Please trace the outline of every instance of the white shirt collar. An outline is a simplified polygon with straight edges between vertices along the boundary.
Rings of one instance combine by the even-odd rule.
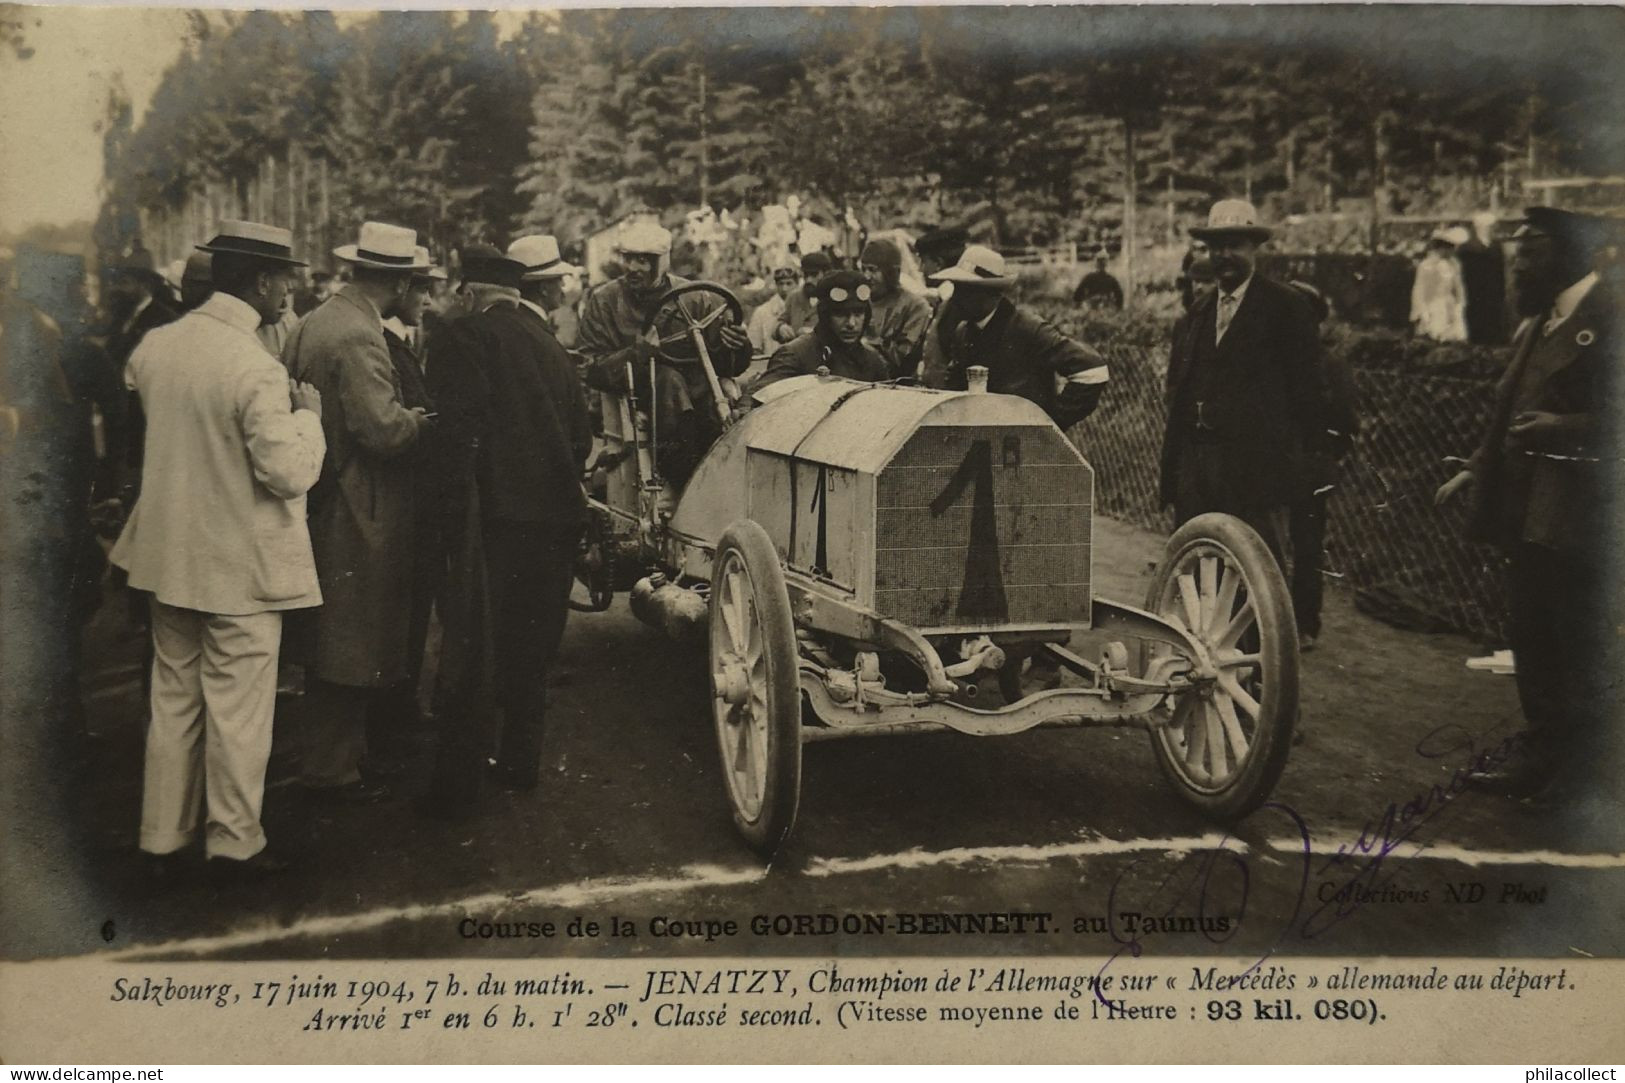
[[[393,335],[399,340],[405,342],[410,342],[412,337],[411,332],[398,316],[392,316],[381,321],[382,327]]]
[[[1581,302],[1599,280],[1597,272],[1593,271],[1558,294],[1553,303],[1553,314],[1550,324],[1555,326],[1570,317]]]
[[[201,314],[210,316],[248,333],[256,333],[262,322],[259,312],[246,302],[228,293],[216,290],[196,311]]]
[[[521,297],[519,303],[532,311],[542,318],[544,322],[551,326],[552,322],[550,314],[543,308],[535,303]]]

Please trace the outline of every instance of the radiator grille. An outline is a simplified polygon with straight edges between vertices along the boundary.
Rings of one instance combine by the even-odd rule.
[[[928,631],[1088,623],[1092,473],[1058,432],[1044,427],[937,427],[922,427],[879,475],[876,486],[876,611]]]

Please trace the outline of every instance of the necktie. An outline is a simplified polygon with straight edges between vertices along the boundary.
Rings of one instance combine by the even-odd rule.
[[[1218,299],[1218,307],[1216,317],[1216,329],[1215,340],[1216,344],[1221,341],[1234,316],[1238,302],[1237,298],[1233,294],[1221,293]]]

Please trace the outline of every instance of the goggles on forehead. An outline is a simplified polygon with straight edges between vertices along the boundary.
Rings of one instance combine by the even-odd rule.
[[[798,272],[790,270],[775,271],[773,278],[777,281],[796,281],[800,277]]]
[[[863,284],[850,291],[843,287],[834,287],[829,290],[828,297],[831,302],[838,303],[845,302],[850,298],[854,298],[859,301],[866,302],[870,300],[872,291],[869,285]]]

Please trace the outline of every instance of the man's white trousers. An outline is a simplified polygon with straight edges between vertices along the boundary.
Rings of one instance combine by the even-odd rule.
[[[155,655],[146,751],[140,846],[145,851],[162,855],[181,849],[195,838],[207,806],[205,852],[210,858],[249,859],[267,844],[260,822],[266,767],[271,747],[282,621],[279,611],[230,617],[168,606],[154,599],[151,606]]]

